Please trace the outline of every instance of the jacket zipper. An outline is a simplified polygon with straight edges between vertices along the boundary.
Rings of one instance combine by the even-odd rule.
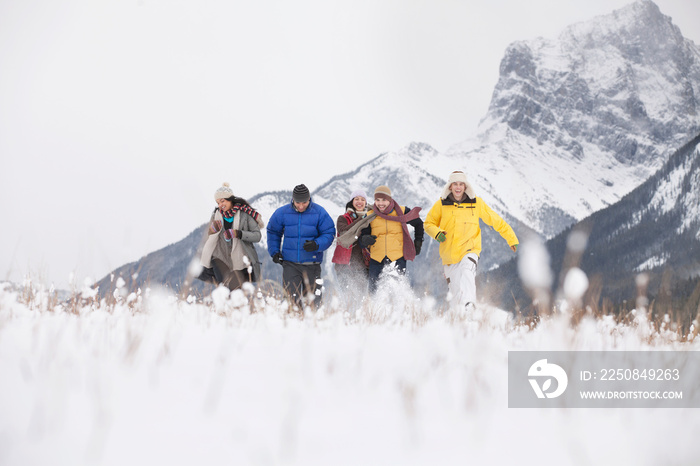
[[[389,235],[388,228],[388,220],[385,219],[385,230],[386,232],[384,236],[385,236],[385,257],[389,258],[388,257],[388,233]]]

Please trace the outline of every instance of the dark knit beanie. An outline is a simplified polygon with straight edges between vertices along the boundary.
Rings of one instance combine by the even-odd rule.
[[[304,184],[300,184],[295,187],[293,191],[293,195],[292,198],[294,202],[298,202],[300,203],[305,202],[310,200],[310,193],[308,189]]]

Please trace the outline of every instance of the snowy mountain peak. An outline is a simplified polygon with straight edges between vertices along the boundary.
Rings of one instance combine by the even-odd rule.
[[[415,161],[419,161],[423,159],[427,156],[428,157],[434,156],[438,153],[433,147],[426,143],[418,142],[410,142],[406,147],[399,151],[400,154],[409,158]]]
[[[698,118],[700,107],[700,52],[691,41],[685,39],[669,17],[663,15],[652,1],[642,0],[605,16],[571,26],[554,41],[539,38],[531,41],[516,42],[509,47],[501,63],[501,77],[494,93],[489,113],[492,124],[504,121],[512,128],[525,134],[538,135],[540,130],[577,122],[584,114],[600,115],[602,124],[620,124],[624,129],[649,130],[657,123],[670,127],[652,137],[671,137],[674,124],[694,116],[694,128],[675,141],[681,144],[699,127]],[[631,142],[627,145],[615,147],[617,156],[623,160],[634,159],[639,149]],[[577,137],[582,133],[566,125],[570,136]]]
[[[431,145],[424,143],[413,142],[399,150],[385,153],[362,165],[352,172],[336,176],[316,190],[314,195],[328,203],[332,204],[342,211],[349,199],[350,193],[356,189],[363,189],[367,194],[371,203],[374,190],[377,186],[384,185],[389,186],[395,199],[404,205],[418,205],[425,206],[428,201],[438,193],[440,188],[444,184],[445,180],[425,168],[440,155]]]
[[[646,57],[652,57],[656,52],[681,43],[685,41],[678,27],[673,24],[671,18],[663,14],[654,2],[647,0],[639,0],[607,15],[600,16],[591,21],[578,23],[568,27],[560,36],[560,40],[565,43],[596,47],[599,43],[608,41],[618,46],[623,45],[631,50],[631,57],[635,57],[642,62]]]
[[[568,27],[555,41],[541,38],[516,42],[508,47],[500,66],[500,75],[489,109],[474,138],[450,149],[447,154],[466,162],[489,190],[502,198],[509,212],[547,236],[553,235],[571,223],[615,202],[654,173],[674,151],[700,130],[700,51],[693,42],[684,39],[679,30],[651,1],[641,0],[610,14]]]

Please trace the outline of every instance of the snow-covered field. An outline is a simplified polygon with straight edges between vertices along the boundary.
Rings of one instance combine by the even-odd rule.
[[[156,290],[116,294],[118,298],[98,302],[87,289],[82,298],[56,303],[49,291],[17,289],[0,284],[0,466],[52,465],[331,465],[598,464],[628,465],[699,464],[696,442],[700,431],[700,411],[695,409],[508,409],[507,364],[508,350],[592,350],[699,349],[697,342],[678,342],[677,332],[650,330],[643,319],[628,327],[606,319],[586,319],[574,328],[564,316],[546,318],[533,328],[516,324],[502,311],[482,305],[471,316],[445,312],[434,298],[416,296],[401,285],[384,288],[384,295],[362,305],[329,296],[323,311],[293,317],[276,298],[219,289],[204,299],[178,297]]]

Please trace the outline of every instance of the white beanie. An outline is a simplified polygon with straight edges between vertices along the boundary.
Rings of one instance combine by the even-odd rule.
[[[473,199],[476,197],[474,189],[468,181],[466,174],[460,171],[453,171],[450,175],[442,193],[441,199],[446,199],[451,193],[451,184],[455,182],[463,182],[466,186],[465,192],[469,198]]]
[[[360,197],[366,200],[367,202],[367,197],[365,191],[361,190],[356,190],[351,193],[350,198],[351,201],[355,199],[356,197]]]
[[[215,196],[214,194],[215,201],[218,201],[218,199],[227,199],[235,195],[232,190],[229,186],[229,183],[225,182],[224,182],[222,186],[215,191]]]

